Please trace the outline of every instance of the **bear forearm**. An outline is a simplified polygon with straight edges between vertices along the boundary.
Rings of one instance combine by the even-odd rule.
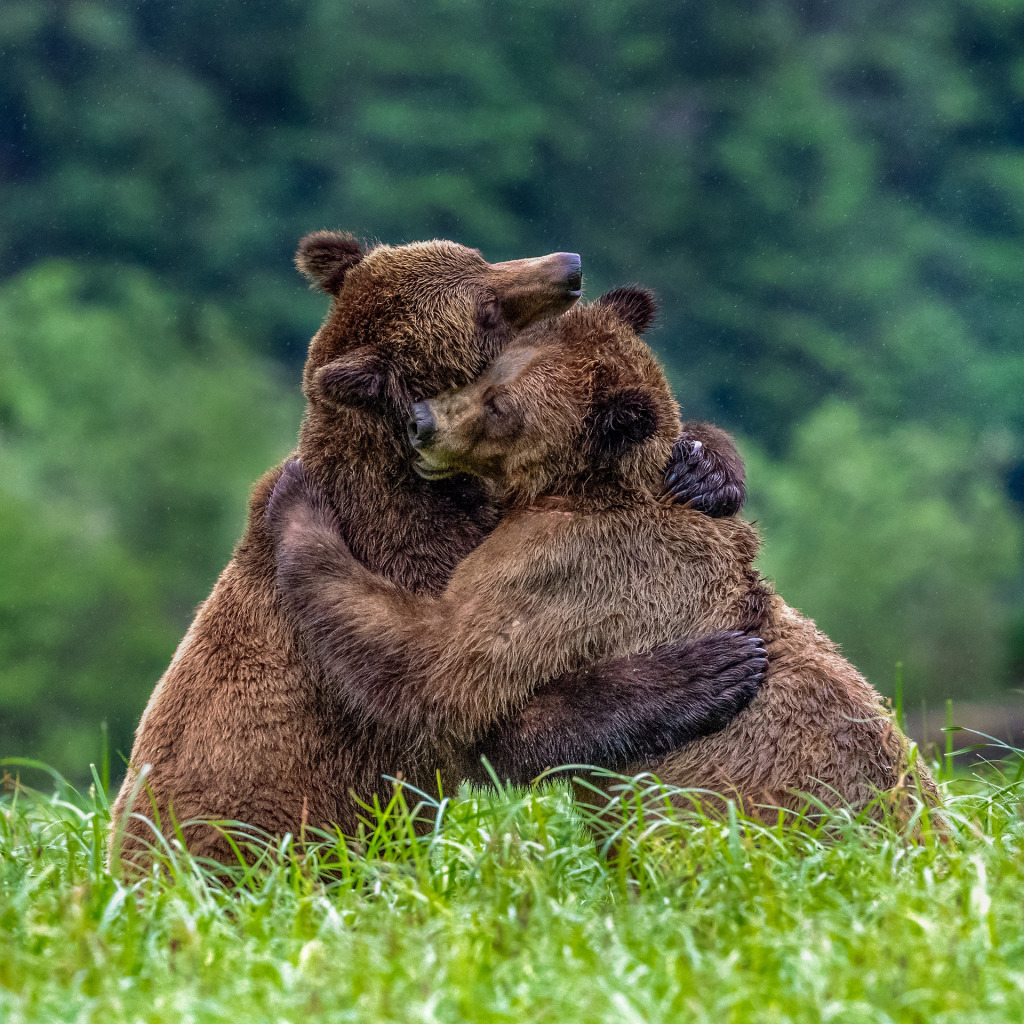
[[[655,760],[682,745],[723,728],[756,694],[768,665],[761,639],[724,631],[695,641],[667,645],[649,653],[616,659],[562,677],[541,688],[521,711],[497,724],[475,748],[475,763],[485,756],[501,780],[523,784],[547,769],[567,764],[600,766],[618,772],[637,762]],[[485,782],[489,774],[482,768],[475,781]]]
[[[477,738],[508,706],[504,697],[495,701],[491,682],[504,668],[488,659],[488,644],[481,644],[478,631],[462,622],[457,610],[436,599],[405,592],[363,570],[343,578],[322,574],[297,573],[286,580],[283,601],[305,640],[312,657],[345,704],[362,719],[404,741],[440,736],[465,744]],[[510,686],[508,701],[519,697],[519,688]]]
[[[371,593],[347,580],[308,577],[290,581],[284,603],[303,637],[312,658],[344,704],[361,718],[404,739],[426,730],[432,718],[426,699],[416,699],[427,688],[422,684],[435,653],[416,643],[407,630],[389,625],[402,619],[394,612],[386,595]]]

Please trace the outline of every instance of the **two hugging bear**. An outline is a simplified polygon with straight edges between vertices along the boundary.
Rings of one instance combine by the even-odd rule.
[[[743,467],[728,436],[708,425],[681,425],[662,370],[640,336],[654,318],[653,300],[639,289],[623,289],[573,310],[581,285],[579,259],[567,254],[488,265],[476,251],[439,241],[364,251],[350,236],[318,231],[299,244],[298,268],[332,298],[330,312],[311,344],[302,384],[308,401],[295,461],[268,473],[254,489],[246,533],[157,686],[139,726],[128,773],[114,808],[112,855],[143,863],[159,837],[180,834],[195,854],[229,861],[230,843],[210,821],[240,821],[273,834],[330,824],[354,832],[360,803],[389,797],[388,774],[427,790],[483,780],[481,757],[503,778],[525,782],[550,766],[577,763],[634,771],[646,764],[665,782],[732,795],[751,813],[773,816],[813,799],[862,807],[900,783],[909,749],[873,690],[824,635],[775,595],[753,566],[758,543],[753,527],[734,516],[743,499]],[[934,800],[935,784],[923,773],[921,789]]]

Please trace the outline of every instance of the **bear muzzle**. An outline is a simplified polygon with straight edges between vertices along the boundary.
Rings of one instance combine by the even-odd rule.
[[[407,423],[408,436],[413,447],[417,449],[427,445],[431,442],[436,432],[436,421],[429,402],[418,402],[413,405],[411,414]]]

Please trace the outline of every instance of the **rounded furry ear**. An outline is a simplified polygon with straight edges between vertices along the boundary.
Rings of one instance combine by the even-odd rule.
[[[654,295],[649,290],[637,287],[627,287],[614,290],[596,300],[599,305],[612,307],[624,322],[630,326],[637,334],[642,334],[648,329],[655,319],[658,309]]]
[[[654,435],[658,429],[658,412],[654,396],[638,386],[628,386],[617,389],[597,400],[591,410],[589,436],[592,449],[597,456],[618,459],[632,447],[641,443]]]
[[[388,366],[372,348],[362,347],[341,356],[318,368],[312,375],[305,389],[307,397],[311,402],[320,402],[337,407],[377,407],[392,397],[391,377]]]
[[[346,233],[327,231],[317,231],[306,236],[300,241],[295,258],[295,263],[299,271],[310,280],[314,286],[331,295],[337,295],[343,284],[345,276],[349,270],[364,258],[365,253],[357,239]]]

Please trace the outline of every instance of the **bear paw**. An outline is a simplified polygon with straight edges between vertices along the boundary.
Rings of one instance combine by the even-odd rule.
[[[696,438],[684,436],[678,439],[673,447],[671,461],[663,493],[675,503],[686,505],[711,517],[723,517],[732,515],[739,511],[745,501],[745,486],[742,478],[738,478],[729,460]]]
[[[690,697],[693,711],[698,719],[702,733],[707,734],[723,728],[752,701],[759,691],[767,674],[768,662],[764,641],[759,637],[739,632],[720,632],[690,644],[688,658],[700,664],[693,673]]]

